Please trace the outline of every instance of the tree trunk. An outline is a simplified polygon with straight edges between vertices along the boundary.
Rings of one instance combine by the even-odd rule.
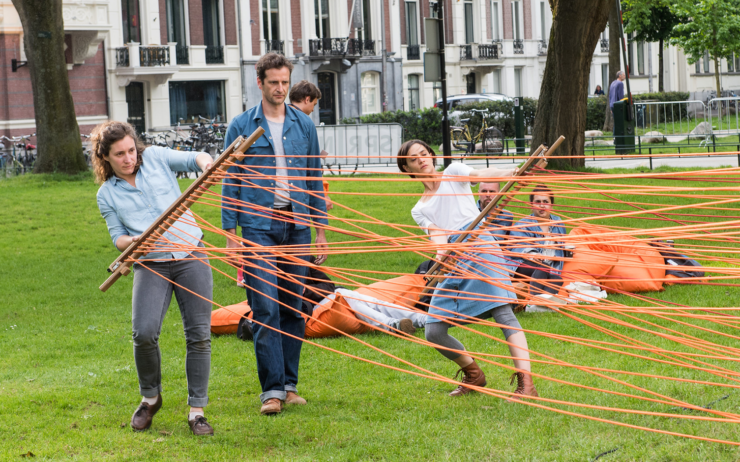
[[[659,76],[658,91],[662,93],[664,90],[664,40],[660,38],[659,43]]]
[[[62,15],[62,2],[57,0],[12,0],[21,20],[24,32],[24,43],[32,84],[38,155],[35,166],[35,173],[62,172],[72,174],[88,170],[83,154],[80,133],[75,114],[64,53],[64,31]]]
[[[549,0],[553,13],[553,19],[546,65],[536,114],[532,145],[532,152],[541,144],[552,145],[560,135],[566,139],[550,162],[551,168],[571,170],[585,165],[584,149],[589,75],[594,51],[601,33],[605,28],[610,11],[614,4],[613,0]],[[576,156],[571,159],[558,159],[557,156]]]
[[[604,90],[608,97],[611,85],[616,78],[616,74],[620,69],[620,23],[619,14],[615,1],[609,10],[608,25],[609,23],[609,51],[608,78],[609,86]],[[613,131],[613,116],[607,100],[605,111],[605,123],[602,131]]]

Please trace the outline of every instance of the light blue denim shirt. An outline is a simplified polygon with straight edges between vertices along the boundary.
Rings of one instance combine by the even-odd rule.
[[[132,187],[128,182],[114,175],[102,184],[97,193],[97,201],[100,212],[106,222],[114,245],[119,237],[126,235],[135,236],[143,233],[181,194],[179,186],[174,172],[179,171],[200,172],[195,160],[200,153],[173,150],[162,147],[152,146],[145,149],[142,157],[143,161],[136,175],[136,188]],[[161,240],[157,242],[157,246],[174,246],[169,242],[191,246],[196,246],[203,233],[196,223],[189,209],[179,220],[172,225]],[[142,258],[157,261],[186,258],[188,252],[152,252]]]
[[[286,105],[286,114],[282,133],[271,133],[260,103],[231,120],[226,134],[224,146],[228,146],[240,135],[247,137],[260,126],[266,131],[246,152],[246,156],[227,171],[240,176],[226,176],[222,189],[222,229],[234,229],[238,225],[243,228],[269,231],[273,217],[276,162],[272,137],[281,136],[287,164],[290,189],[290,198],[295,216],[295,229],[304,229],[313,222],[327,225],[326,204],[322,181],[322,168],[316,128],[310,118],[300,111]]]

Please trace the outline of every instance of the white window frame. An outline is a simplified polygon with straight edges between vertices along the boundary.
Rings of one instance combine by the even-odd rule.
[[[404,13],[406,20],[404,26],[407,28],[406,33],[406,45],[420,45],[421,43],[420,27],[419,20],[421,11],[420,10],[420,2],[414,0],[410,0],[405,2],[404,6],[405,10]],[[416,20],[414,26],[416,30],[416,44],[412,44],[410,38],[410,32],[409,27],[411,23],[408,16],[408,5],[413,3],[415,5],[416,13]]]
[[[268,38],[265,40],[282,40],[281,38],[275,39],[272,36],[272,20],[271,16],[272,10],[271,4],[272,0],[258,0],[260,3],[260,22],[261,26],[260,37],[264,41],[264,27],[267,27],[268,34],[267,32]],[[276,10],[278,17],[278,28],[279,32],[283,32],[280,24],[281,15],[280,12],[280,0],[276,0],[277,6]],[[265,11],[263,6],[266,1],[267,5],[267,24],[264,24],[262,20]],[[282,33],[278,34],[282,37]]]
[[[511,0],[512,16],[512,38],[515,40],[523,40],[523,19],[522,0]]]
[[[362,111],[362,115],[378,113],[381,112],[380,78],[380,73],[373,71],[366,71],[361,74],[360,79],[361,85]],[[372,89],[375,93],[375,104],[372,108],[368,106],[365,96],[365,89]],[[366,86],[364,80],[365,74],[372,74],[374,77],[374,86]]]
[[[408,74],[407,79],[407,90],[409,95],[408,102],[408,110],[417,110],[422,108],[422,100],[421,83],[423,80],[423,76],[419,74]],[[411,108],[412,98],[412,88],[410,84],[410,79],[414,76],[417,80],[415,89],[417,97],[417,103],[418,103],[416,108]]]
[[[491,27],[492,25],[491,36],[492,34],[491,40],[493,41],[502,40],[502,35],[501,33],[502,29],[501,25],[502,9],[499,7],[502,6],[502,2],[498,0],[490,0],[491,16]]]

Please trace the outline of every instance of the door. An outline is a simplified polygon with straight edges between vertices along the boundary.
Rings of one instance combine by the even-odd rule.
[[[126,100],[128,107],[128,115],[127,122],[133,126],[138,134],[142,134],[146,131],[145,124],[145,111],[144,84],[141,82],[131,82],[126,88]]]
[[[466,88],[467,94],[474,94],[477,92],[476,89],[476,75],[472,72],[466,75]]]
[[[318,88],[321,93],[321,97],[319,101],[319,120],[326,125],[336,125],[335,100],[335,92],[334,73],[318,73]]]

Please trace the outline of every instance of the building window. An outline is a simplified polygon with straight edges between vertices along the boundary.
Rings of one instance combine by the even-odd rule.
[[[176,125],[182,118],[186,124],[198,122],[197,117],[201,116],[220,121],[226,121],[224,89],[224,81],[198,81],[176,82],[170,81],[169,86],[170,108],[170,125]]]
[[[499,1],[491,1],[491,10],[492,32],[492,38],[495,42],[495,40],[500,40],[501,38],[499,24]]]
[[[727,64],[727,71],[731,73],[732,72],[734,72],[734,63],[733,54],[731,54],[726,58]]]
[[[515,97],[518,97],[523,96],[522,93],[522,68],[516,68],[514,69],[515,91]]]
[[[609,85],[608,64],[603,64],[601,65],[602,77],[602,90],[607,94],[609,90]]]
[[[179,45],[186,45],[185,30],[185,18],[182,0],[166,0],[167,28],[167,38],[168,42],[175,42]]]
[[[371,114],[380,112],[379,74],[375,72],[365,72],[361,74],[361,87],[362,109],[362,114]]]
[[[434,82],[433,83],[433,97],[436,105],[436,102],[442,99],[442,85],[440,81],[436,81]]]
[[[417,6],[416,2],[411,2],[407,1],[405,4],[406,10],[406,19],[407,41],[407,45],[419,45],[418,34],[418,29]]]
[[[493,83],[492,90],[493,93],[501,93],[501,73],[500,69],[495,69],[497,70],[492,71],[492,79]]]
[[[637,42],[637,75],[645,75],[644,63],[645,59],[644,52],[645,46],[645,42]]]
[[[546,40],[550,37],[546,34],[546,9],[545,2],[540,2],[540,22],[541,20],[540,26],[541,40]]]
[[[521,1],[511,1],[512,16],[512,20],[513,40],[522,40],[520,25],[520,5]]]
[[[473,9],[473,5],[471,1],[466,1],[464,4],[465,33],[466,44],[474,43],[474,26]]]
[[[420,109],[420,101],[419,80],[419,76],[411,73],[408,77],[409,106],[409,110],[415,110]]]
[[[704,73],[709,73],[710,71],[710,61],[708,51],[705,51],[703,59],[703,69]]]
[[[204,43],[207,47],[220,47],[221,45],[219,2],[218,0],[202,0],[203,23]]]
[[[322,38],[330,38],[329,4],[329,0],[315,0],[315,23],[317,37]]]
[[[431,0],[429,1],[430,9],[430,17],[433,18],[438,18],[437,8],[438,4],[439,3],[435,0]]]
[[[123,38],[124,44],[132,42],[141,43],[139,20],[140,19],[139,12],[139,0],[122,0],[121,4],[122,12],[122,18]]]
[[[278,4],[278,0],[262,0],[262,15],[263,37],[266,40],[280,40],[279,15]]]
[[[627,37],[627,48],[628,60],[629,74],[632,75],[635,73],[633,63],[634,65],[634,54],[633,49],[632,34],[630,33]]]
[[[360,33],[359,37],[368,40],[372,40],[371,27],[371,7],[370,0],[362,0],[363,14],[363,27]]]

